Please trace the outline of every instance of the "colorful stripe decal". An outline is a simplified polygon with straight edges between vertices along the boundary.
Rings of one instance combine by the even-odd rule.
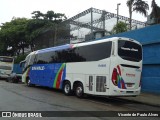
[[[118,64],[117,68],[120,75],[121,77],[121,72],[120,67]]]
[[[122,74],[119,64],[117,67],[113,69],[112,78],[112,80],[117,87],[122,89],[126,89],[125,83],[121,75],[121,72]]]
[[[55,77],[54,81],[53,88],[60,88],[61,87],[61,83],[64,71],[66,64],[64,62],[59,69]]]

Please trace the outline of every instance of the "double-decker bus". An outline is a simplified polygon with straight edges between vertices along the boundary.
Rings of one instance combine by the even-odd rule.
[[[5,56],[0,56],[0,77],[3,78],[8,78],[12,72],[13,71],[14,59],[13,57]]]
[[[85,94],[97,95],[108,96],[136,96],[140,94],[141,87],[140,82],[141,84],[142,62],[142,47],[140,43],[132,39],[121,37],[114,37],[111,38],[89,42],[80,43],[76,44],[70,44],[54,47],[38,50],[31,53],[26,57],[22,80],[24,82],[29,86],[34,85],[47,86],[52,88],[61,89],[65,92],[63,94],[70,95],[73,91],[77,97],[81,97]]]

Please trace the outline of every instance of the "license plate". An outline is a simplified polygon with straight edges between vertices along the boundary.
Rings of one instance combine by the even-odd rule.
[[[127,84],[127,87],[132,87],[134,85],[132,84]]]

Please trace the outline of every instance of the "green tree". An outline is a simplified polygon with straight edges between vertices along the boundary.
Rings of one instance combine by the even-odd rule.
[[[34,51],[34,42],[38,36],[42,33],[43,30],[44,32],[44,29],[48,21],[43,19],[30,19],[27,24],[26,27],[26,39],[27,39],[29,44],[31,48],[31,51]]]
[[[114,34],[116,34],[128,31],[127,24],[121,21],[119,23],[118,21],[118,25],[117,23],[113,28],[111,33]]]
[[[132,23],[131,25],[132,19],[132,13],[135,11],[140,13],[146,17],[147,15],[147,10],[149,10],[149,5],[145,2],[147,1],[139,0],[127,0],[127,3],[126,3],[129,9],[129,14],[130,22],[129,20],[130,26],[130,31],[131,29]]]
[[[64,27],[59,27],[59,23],[60,25],[66,18],[64,14],[58,13],[54,13],[53,11],[49,11],[45,14],[44,14],[39,11],[36,11],[32,12],[33,16],[32,17],[33,19],[19,18],[14,18],[9,22],[7,22],[1,25],[0,28],[0,54],[7,55],[19,55],[20,51],[22,51],[24,55],[24,48],[28,48],[30,45],[33,52],[34,48],[34,42],[40,35],[45,33],[47,31],[52,31],[53,33],[53,39],[56,39],[57,34],[60,32],[64,33],[63,34],[67,31],[63,31],[59,29],[59,31],[58,32],[58,27],[62,29]],[[6,49],[9,48],[13,48],[9,50]]]
[[[32,18],[35,19],[41,19],[39,18],[43,19],[44,18],[44,14],[39,11],[34,11],[30,14],[33,14]]]
[[[20,50],[22,50],[24,54],[24,48],[27,47],[28,47],[27,40],[25,37],[25,31],[26,25],[28,21],[26,18],[15,18],[10,21],[12,22],[7,22],[2,25],[1,28],[0,34],[1,38],[0,37],[1,47],[2,47],[1,50],[2,51],[5,53],[8,51],[5,50],[9,47],[13,49],[7,52],[11,54],[9,55],[19,54]]]
[[[8,47],[5,41],[6,37],[5,36],[4,31],[0,30],[0,55],[7,55],[7,49],[6,48]]]
[[[54,20],[52,19],[56,16],[55,15],[54,11],[46,11],[48,12],[44,15],[46,19],[50,20]]]
[[[160,23],[160,7],[156,4],[155,0],[152,0],[152,5],[151,3],[152,11],[150,15],[151,20],[152,19],[156,19],[156,23]]]
[[[46,31],[52,31],[53,35],[53,37],[52,37],[54,42],[56,41],[58,32],[58,28],[60,28],[59,25],[60,24],[66,19],[66,16],[65,15],[60,13],[56,13],[53,11],[48,11],[46,12],[48,13],[44,14],[39,11],[33,11],[35,12],[31,13],[35,15],[31,17],[35,19],[33,19],[29,20],[26,31],[27,31],[27,38],[29,39],[31,46],[32,49],[34,46],[35,41],[38,37],[39,36]]]

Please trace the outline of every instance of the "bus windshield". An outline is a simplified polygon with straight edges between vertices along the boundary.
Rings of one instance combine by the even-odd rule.
[[[14,59],[13,57],[5,56],[0,56],[0,77],[4,78],[8,78],[10,74],[11,74],[13,69]]]
[[[142,60],[142,47],[138,44],[134,42],[122,40],[119,40],[118,43],[118,54],[122,59],[131,61],[138,62]]]

